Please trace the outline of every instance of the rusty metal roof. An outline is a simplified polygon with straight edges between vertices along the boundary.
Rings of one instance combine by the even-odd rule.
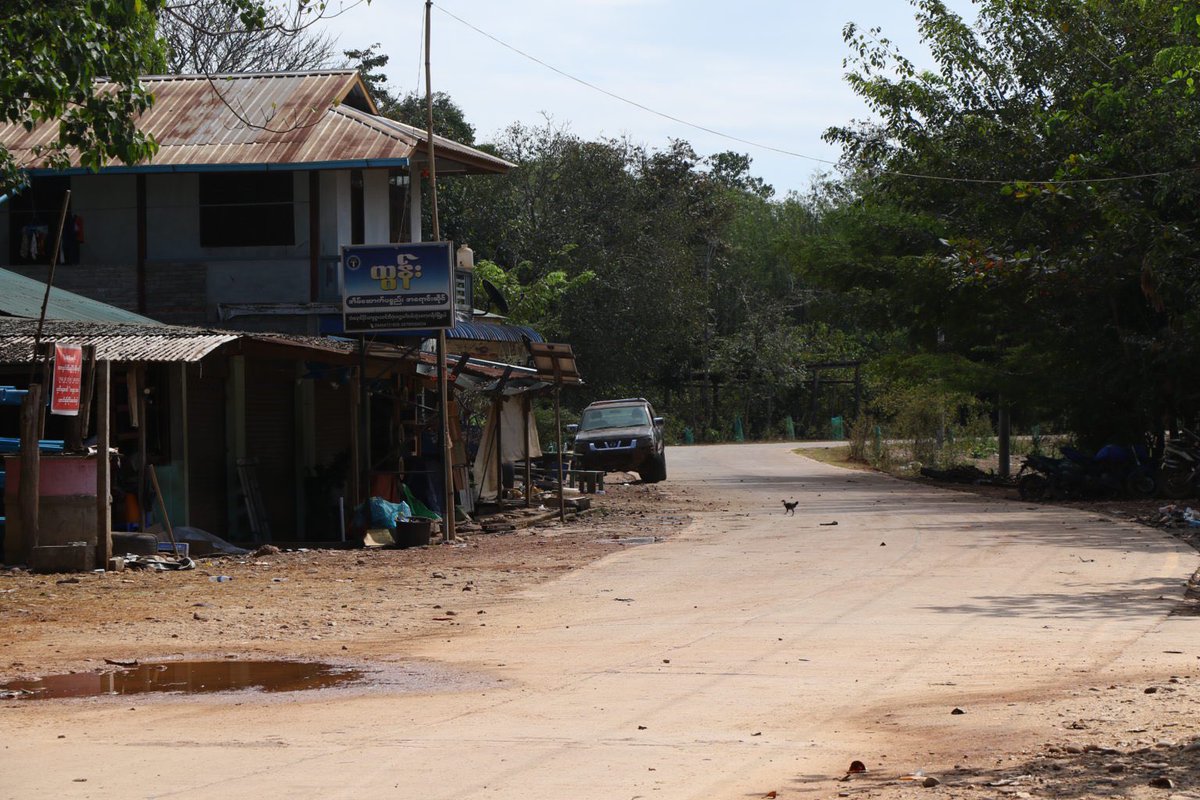
[[[149,164],[133,165],[111,162],[105,169],[131,171],[193,171],[205,168],[334,168],[349,166],[403,167],[424,144],[416,129],[375,116],[376,108],[359,74],[352,70],[221,75],[146,76],[141,81],[154,97],[154,104],[136,121],[139,129],[155,138],[160,148]],[[34,149],[48,144],[56,138],[59,124],[53,120],[26,131],[21,124],[0,125],[0,141],[24,168],[37,170],[45,164]],[[461,144],[435,140],[451,171],[505,172],[511,164]],[[115,91],[115,84],[98,80],[96,92]],[[71,153],[71,167],[80,168],[79,155]]]
[[[503,173],[517,165],[503,159],[439,135],[435,134],[434,140],[439,172],[484,173]],[[420,164],[428,163],[428,136],[425,130],[388,118],[376,117],[378,124],[409,138],[414,144],[414,161]]]

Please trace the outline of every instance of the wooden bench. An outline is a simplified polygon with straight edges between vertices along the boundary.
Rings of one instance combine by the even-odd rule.
[[[585,493],[589,493],[593,494],[604,489],[604,481],[605,471],[569,469],[569,480],[573,482],[576,488]]]

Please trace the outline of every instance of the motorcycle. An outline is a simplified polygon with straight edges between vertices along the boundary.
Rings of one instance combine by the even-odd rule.
[[[1171,438],[1165,443],[1159,477],[1159,490],[1164,496],[1174,499],[1182,499],[1196,496],[1200,487],[1200,436],[1187,429],[1181,431],[1180,436]]]
[[[1092,455],[1066,445],[1061,448],[1062,458],[1034,455],[1026,457],[1018,474],[1018,492],[1022,500],[1041,500],[1121,496],[1152,497],[1157,487],[1155,467],[1144,446],[1113,445],[1109,444]]]

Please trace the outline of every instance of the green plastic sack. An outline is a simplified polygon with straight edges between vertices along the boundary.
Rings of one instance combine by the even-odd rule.
[[[409,488],[406,484],[401,484],[406,500],[412,511],[413,518],[422,518],[437,521],[441,521],[442,517],[430,509],[420,501],[416,499]]]

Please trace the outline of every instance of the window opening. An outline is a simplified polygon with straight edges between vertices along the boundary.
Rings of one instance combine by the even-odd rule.
[[[289,246],[295,244],[294,185],[292,172],[235,172],[231,173],[203,173],[199,174],[200,246],[207,247]]]

